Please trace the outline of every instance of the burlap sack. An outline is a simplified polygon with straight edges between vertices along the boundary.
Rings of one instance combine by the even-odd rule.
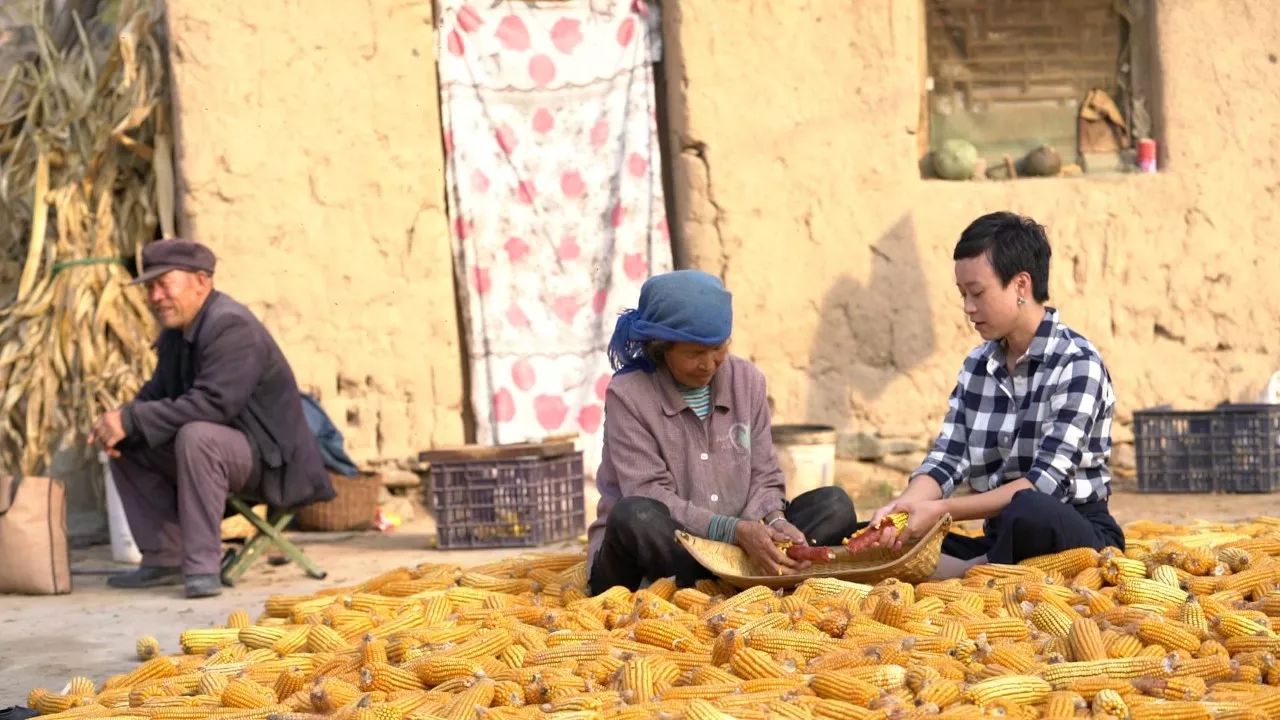
[[[48,477],[30,477],[0,476],[0,593],[16,593],[36,595],[61,594],[71,592],[71,581],[66,514],[65,488],[62,482]]]

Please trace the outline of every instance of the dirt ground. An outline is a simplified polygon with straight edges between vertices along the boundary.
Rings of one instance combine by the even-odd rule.
[[[23,702],[30,688],[41,686],[60,689],[72,675],[86,675],[98,682],[135,665],[134,645],[138,636],[155,634],[166,652],[176,652],[179,633],[184,629],[221,623],[233,609],[242,608],[257,616],[269,594],[310,594],[321,588],[351,584],[385,570],[431,561],[475,565],[519,552],[515,550],[438,551],[428,549],[434,527],[428,517],[386,533],[300,533],[292,536],[329,575],[324,581],[311,580],[292,565],[274,567],[261,562],[248,572],[237,586],[212,599],[187,601],[180,596],[180,588],[164,588],[148,591],[116,591],[105,586],[106,573],[126,569],[111,562],[108,546],[73,551],[74,593],[45,599],[0,595],[0,708]],[[1195,520],[1236,521],[1262,514],[1280,515],[1280,497],[1263,495],[1144,495],[1118,491],[1111,507],[1122,524],[1141,518],[1172,522]],[[876,498],[864,495],[856,498],[859,508],[872,507]],[[547,549],[562,550],[582,547],[575,542]]]

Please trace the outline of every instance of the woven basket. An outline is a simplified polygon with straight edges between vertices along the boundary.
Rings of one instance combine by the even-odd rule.
[[[336,495],[332,500],[310,504],[297,510],[296,518],[300,528],[315,531],[340,531],[366,529],[374,525],[382,483],[380,474],[366,473],[354,476],[347,476],[331,473],[330,476]]]
[[[773,588],[789,588],[813,577],[830,577],[848,581],[873,584],[892,577],[907,583],[923,582],[933,574],[939,561],[942,542],[952,523],[948,513],[940,518],[926,534],[898,553],[882,548],[869,549],[852,558],[842,547],[836,549],[838,560],[830,563],[816,563],[805,570],[779,576],[761,575],[745,552],[738,546],[694,536],[682,531],[676,531],[676,538],[699,563],[726,582],[740,589],[761,585]]]

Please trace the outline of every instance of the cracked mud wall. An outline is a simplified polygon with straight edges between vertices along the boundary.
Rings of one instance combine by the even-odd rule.
[[[177,105],[181,232],[210,245],[220,257],[216,285],[257,312],[282,346],[303,386],[315,388],[357,460],[404,456],[433,444],[462,442],[463,377],[444,201],[444,169],[430,2],[382,1],[326,3],[322,9],[308,4],[171,0],[168,5]]]
[[[1121,397],[1116,440],[1130,440],[1132,410],[1165,402],[1190,409],[1255,399],[1271,372],[1280,368],[1280,224],[1276,214],[1280,174],[1280,4],[1264,0],[1156,0],[1155,31],[1159,94],[1156,109],[1163,172],[1147,175],[962,183],[920,180],[917,171],[923,16],[919,0],[772,2],[683,0],[664,17],[677,211],[678,258],[724,277],[736,296],[735,352],[754,359],[767,374],[778,422],[824,422],[848,431],[922,440],[935,433],[963,356],[980,341],[965,322],[952,277],[951,248],[968,221],[985,212],[1011,208],[1046,224],[1054,250],[1050,291],[1065,320],[1100,346]]]

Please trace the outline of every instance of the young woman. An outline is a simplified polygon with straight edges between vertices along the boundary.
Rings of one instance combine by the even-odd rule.
[[[841,488],[828,487],[805,493],[789,504],[784,497],[784,480],[772,445],[770,416],[764,376],[750,362],[727,353],[732,326],[731,296],[716,277],[693,269],[657,275],[643,285],[638,307],[621,314],[608,350],[616,373],[607,391],[602,464],[596,476],[601,497],[596,521],[589,530],[589,583],[593,594],[619,584],[635,590],[645,582],[673,575],[683,587],[709,574],[674,539],[676,529],[741,546],[763,572],[774,574],[802,568],[777,549],[774,541],[835,545],[854,531],[854,506]]]
[[[1061,322],[1057,310],[1046,306],[1051,252],[1043,227],[1030,219],[1004,211],[978,217],[962,234],[953,254],[956,284],[967,317],[985,342],[966,357],[937,441],[901,496],[872,515],[873,524],[892,511],[907,511],[909,522],[900,535],[890,526],[881,533],[880,544],[895,547],[925,532],[946,512],[956,520],[985,519],[984,536],[973,539],[951,534],[944,542],[938,577],[960,576],[971,565],[987,562],[1006,564],[1075,547],[1124,547],[1124,535],[1108,510],[1111,425],[1116,400],[1110,376],[1095,346]],[[967,481],[973,493],[955,497],[955,489]]]

